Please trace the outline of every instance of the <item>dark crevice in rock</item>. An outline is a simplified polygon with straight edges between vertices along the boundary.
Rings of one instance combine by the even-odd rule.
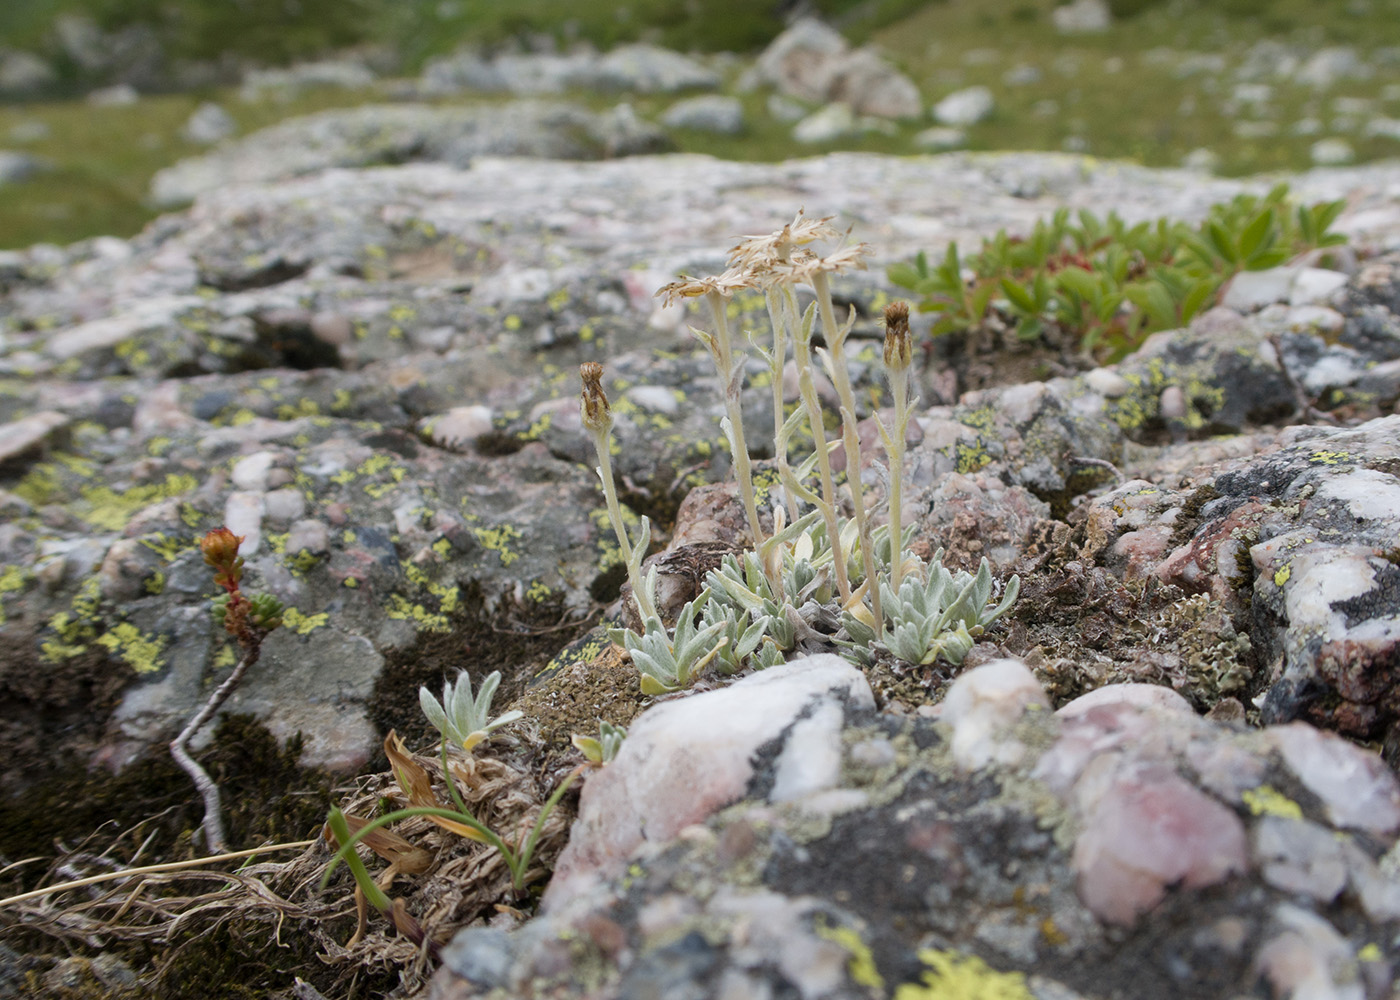
[[[312,328],[309,316],[255,316],[253,320],[260,346],[276,358],[278,366],[302,370],[343,367],[337,347],[317,337]]]
[[[219,271],[201,270],[199,278],[201,284],[222,292],[237,292],[269,287],[281,284],[299,277],[306,273],[310,265],[308,261],[291,261],[279,256],[257,267],[248,267],[239,271]]]

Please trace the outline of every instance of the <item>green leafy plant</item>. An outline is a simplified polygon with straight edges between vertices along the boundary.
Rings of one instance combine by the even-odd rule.
[[[514,890],[523,890],[547,819],[588,764],[574,768],[545,800],[532,827],[512,843],[478,819],[468,808],[457,787],[448,762],[448,747],[455,743],[469,753],[496,728],[523,716],[516,710],[489,721],[490,703],[500,679],[498,671],[485,678],[475,699],[464,672],[456,685],[447,683],[442,704],[420,687],[420,703],[427,717],[443,733],[439,748],[441,775],[452,805],[444,806],[435,793],[430,775],[406,750],[392,731],[383,744],[392,769],[410,805],[370,820],[348,816],[337,806],[327,816],[326,834],[338,847],[322,874],[321,885],[324,889],[339,862],[346,862],[365,901],[392,921],[400,932],[419,944],[426,940],[421,928],[400,902],[391,900],[375,881],[356,851],[362,843],[392,861],[391,868],[408,873],[425,870],[432,858],[386,828],[402,820],[422,816],[453,833],[496,849],[507,866]],[[605,726],[598,752],[615,754],[624,731]]]
[[[1199,227],[1163,218],[1130,225],[1112,212],[1104,220],[1085,210],[1073,220],[1064,208],[1040,223],[1025,238],[1013,238],[1003,230],[983,244],[980,253],[964,256],[950,243],[940,264],[932,264],[925,253],[888,268],[889,280],[919,297],[918,309],[937,314],[931,331],[935,335],[975,329],[995,313],[1007,321],[1022,340],[1034,340],[1051,327],[1074,340],[1079,348],[1108,363],[1123,358],[1153,332],[1184,326],[1199,312],[1217,304],[1229,282],[1242,271],[1275,267],[1316,249],[1344,244],[1345,237],[1329,230],[1345,205],[1340,201],[1293,207],[1284,184],[1262,197],[1243,195],[1214,206]]]
[[[460,671],[456,683],[445,682],[441,703],[424,687],[420,687],[420,706],[426,717],[445,739],[456,743],[469,752],[496,729],[524,716],[520,710],[509,711],[494,719],[490,717],[491,704],[501,679],[500,671],[494,671],[482,680],[479,690],[474,698],[470,678],[466,671]]]
[[[989,606],[994,584],[987,559],[983,558],[975,575],[963,571],[949,572],[941,563],[942,550],[938,551],[929,565],[925,581],[907,577],[897,590],[889,582],[882,583],[888,625],[882,641],[868,623],[848,615],[844,623],[851,640],[841,643],[852,659],[862,663],[873,662],[875,652],[883,649],[904,662],[930,664],[940,656],[958,666],[984,631],[1011,608],[1019,593],[1019,577],[1011,578],[998,605]]]
[[[590,764],[600,766],[610,763],[616,756],[626,736],[626,728],[602,721],[600,725],[600,731],[597,737],[586,736],[576,733],[571,735],[571,743],[582,753]]]

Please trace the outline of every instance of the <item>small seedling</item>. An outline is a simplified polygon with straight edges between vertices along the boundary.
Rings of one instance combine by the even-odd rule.
[[[430,693],[426,686],[420,687],[420,706],[425,716],[446,740],[457,744],[469,752],[498,728],[524,717],[520,710],[509,711],[494,719],[490,718],[491,703],[501,680],[500,671],[494,671],[481,681],[480,688],[474,699],[470,678],[466,671],[460,671],[456,683],[445,682],[441,703]]]
[[[612,762],[615,758],[626,736],[626,729],[603,721],[600,725],[600,731],[597,737],[585,736],[581,734],[572,734],[571,742],[585,757],[591,765],[602,766]]]

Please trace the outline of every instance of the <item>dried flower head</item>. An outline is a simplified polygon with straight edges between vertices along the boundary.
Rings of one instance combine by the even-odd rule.
[[[601,384],[601,380],[604,370],[602,365],[596,362],[585,362],[579,369],[582,385],[580,400],[581,417],[584,427],[596,435],[605,435],[610,431],[613,421],[611,407]]]
[[[729,261],[731,265],[753,272],[763,272],[773,265],[788,262],[795,251],[814,242],[837,240],[841,234],[829,224],[831,217],[807,219],[800,209],[792,221],[781,229],[766,235],[746,236],[729,252]]]
[[[664,305],[669,306],[680,299],[697,297],[713,293],[728,298],[740,289],[757,287],[753,276],[737,268],[731,268],[717,276],[700,277],[684,276],[665,285],[656,292],[656,297],[661,297]]]
[[[805,250],[796,251],[788,261],[769,265],[769,275],[778,280],[810,283],[817,273],[834,273],[851,269],[865,269],[864,258],[872,251],[867,243],[859,243],[838,247],[824,257]]]
[[[907,302],[897,301],[887,304],[884,310],[886,329],[884,345],[884,362],[887,369],[893,372],[908,370],[912,362],[912,340],[909,324],[909,308]]]

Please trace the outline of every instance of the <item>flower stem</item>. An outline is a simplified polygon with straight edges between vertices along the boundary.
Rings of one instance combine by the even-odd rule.
[[[839,397],[846,462],[847,485],[850,494],[862,553],[863,568],[871,598],[877,636],[883,636],[883,620],[874,553],[864,501],[861,477],[861,452],[857,427],[854,395],[851,387],[844,345],[850,327],[838,328],[831,298],[829,280],[826,272],[818,271],[813,277],[813,285],[828,347],[825,359],[831,379]]]
[[[736,476],[752,538],[752,546],[756,551],[765,539],[759,520],[753,487],[751,465],[744,433],[740,392],[742,380],[742,369],[736,369],[726,312],[726,301],[718,291],[711,290],[705,294],[717,332],[711,342],[714,359],[722,381],[726,411],[729,422],[729,443]]]
[[[796,300],[789,284],[782,289],[788,300],[788,314],[795,320],[793,344],[798,374],[799,388],[814,442],[823,500],[821,508],[831,547],[836,584],[843,603],[850,600],[851,593],[836,515],[836,500],[820,403],[813,383],[810,339],[811,327],[805,320],[797,320]]]

